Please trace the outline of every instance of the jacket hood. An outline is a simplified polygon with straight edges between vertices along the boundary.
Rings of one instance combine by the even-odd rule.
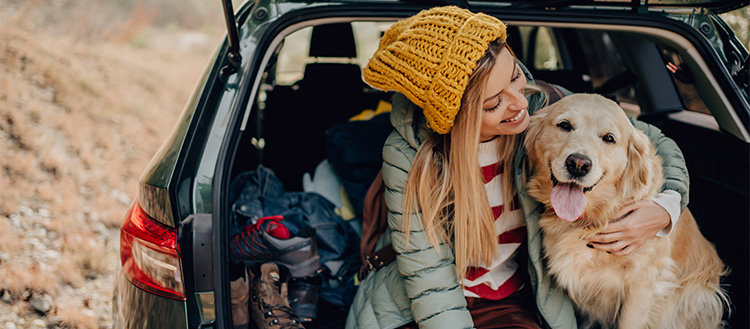
[[[422,142],[433,132],[427,127],[426,120],[421,109],[407,98],[406,96],[400,93],[396,93],[393,97],[392,102],[392,109],[390,117],[391,123],[397,133],[414,149],[418,149]]]

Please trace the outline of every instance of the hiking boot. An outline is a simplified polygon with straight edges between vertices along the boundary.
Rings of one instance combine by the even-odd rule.
[[[299,319],[303,322],[309,322],[315,319],[317,315],[317,304],[320,286],[322,285],[322,279],[319,274],[318,276],[303,278],[292,278],[289,283],[289,301],[292,308]]]
[[[320,258],[315,237],[315,230],[310,227],[303,228],[294,236],[282,222],[283,216],[270,216],[261,218],[254,224],[248,225],[243,232],[235,237],[230,243],[230,247],[233,257],[238,260],[257,261],[273,261],[287,267],[293,277],[308,277],[317,274],[320,268]]]
[[[257,329],[278,329],[285,328],[304,329],[292,310],[288,302],[287,282],[282,282],[278,266],[272,262],[261,264],[257,277],[251,270],[251,283],[250,313]]]
[[[249,312],[248,305],[250,284],[249,283],[247,274],[245,271],[244,275],[236,280],[230,282],[231,300],[231,309],[234,329],[247,329],[249,321]]]
[[[294,236],[282,222],[283,216],[270,216],[261,218],[254,224],[248,225],[242,233],[234,238],[230,243],[231,252],[236,259],[252,261],[273,261],[286,267],[289,271],[292,278],[292,282],[289,287],[289,293],[292,297],[290,303],[296,315],[304,321],[311,321],[316,317],[318,293],[322,281],[319,274],[321,266],[315,236],[315,230],[310,227],[303,228]]]

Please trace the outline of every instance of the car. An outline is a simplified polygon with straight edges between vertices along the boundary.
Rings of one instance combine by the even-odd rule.
[[[720,256],[732,272],[722,281],[732,300],[733,313],[725,315],[730,328],[749,328],[750,211],[748,205],[750,181],[750,55],[718,14],[749,5],[748,1],[704,0],[668,0],[652,1],[606,0],[466,1],[333,0],[322,2],[287,0],[260,0],[244,2],[235,13],[230,0],[223,0],[228,33],[208,65],[176,126],[141,176],[138,193],[121,227],[121,267],[114,287],[113,310],[114,328],[232,328],[230,281],[240,265],[232,259],[229,245],[234,233],[231,184],[240,175],[262,166],[272,169],[287,191],[303,191],[306,174],[313,173],[328,156],[326,131],[365,111],[387,103],[393,94],[376,90],[361,81],[361,70],[375,49],[384,30],[395,22],[432,6],[451,4],[498,17],[508,24],[509,44],[536,79],[562,86],[574,92],[599,93],[616,100],[628,115],[657,126],[682,148],[690,174],[689,206],[706,238],[715,244]],[[321,316],[306,327],[342,328],[347,308],[322,305],[319,310]],[[368,165],[377,164],[378,150]]]

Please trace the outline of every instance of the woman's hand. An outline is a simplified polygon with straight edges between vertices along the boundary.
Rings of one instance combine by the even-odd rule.
[[[591,248],[607,252],[616,255],[628,255],[634,251],[644,243],[653,237],[661,230],[671,224],[670,216],[665,209],[650,199],[636,202],[623,207],[616,217],[621,219],[614,222],[610,222],[605,232],[599,233],[590,240],[587,246]]]

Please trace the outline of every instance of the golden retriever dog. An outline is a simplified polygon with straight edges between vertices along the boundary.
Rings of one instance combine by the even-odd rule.
[[[584,326],[600,325],[604,328],[639,329],[692,328],[698,329],[719,328],[728,298],[720,286],[720,278],[727,273],[713,245],[703,237],[689,211],[684,211],[670,234],[665,237],[653,237],[628,256],[618,256],[588,248],[587,243],[592,236],[604,231],[624,205],[656,196],[663,185],[662,162],[646,135],[635,128],[617,104],[602,96],[590,94],[574,94],[538,111],[532,118],[525,142],[531,166],[528,193],[545,205],[546,209],[540,220],[546,265],[555,281],[566,290],[577,308],[585,318]]]

